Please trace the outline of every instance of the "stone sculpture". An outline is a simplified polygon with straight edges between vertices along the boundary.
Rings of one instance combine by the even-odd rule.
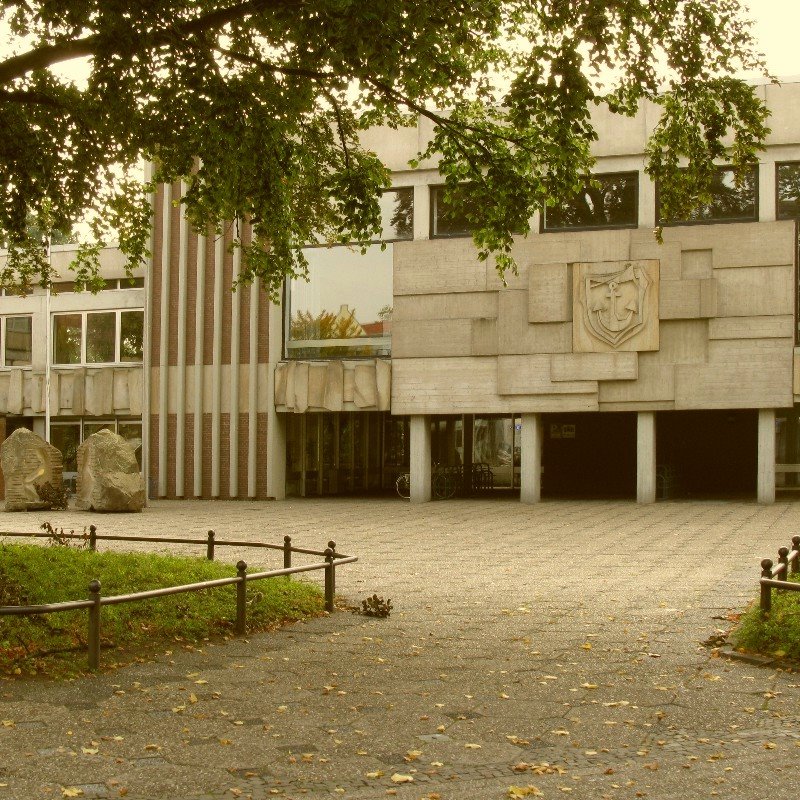
[[[57,490],[62,490],[62,456],[59,450],[28,429],[18,428],[0,445],[0,465],[2,469],[5,485],[5,511],[25,511],[51,508],[49,504],[41,499],[36,487],[49,483]]]
[[[88,437],[77,450],[77,464],[78,468],[76,508],[101,512],[140,512],[145,504],[144,482],[137,463],[134,450],[125,439],[109,430],[105,429]]]

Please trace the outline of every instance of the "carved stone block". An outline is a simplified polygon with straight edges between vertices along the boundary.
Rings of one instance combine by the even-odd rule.
[[[49,483],[56,489],[62,489],[62,455],[58,449],[44,441],[40,436],[24,428],[20,428],[13,432],[0,446],[0,463],[5,483],[5,511],[26,511],[50,507],[40,499],[36,487]]]
[[[573,352],[649,351],[659,348],[659,263],[652,260],[635,260],[610,262],[576,263],[573,268]]]
[[[80,509],[101,512],[138,512],[142,510],[145,500],[144,482],[137,463],[134,450],[124,438],[105,429],[88,437],[79,447],[77,453],[78,473],[76,506]]]

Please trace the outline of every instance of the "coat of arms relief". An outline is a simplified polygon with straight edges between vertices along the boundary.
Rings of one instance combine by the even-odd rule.
[[[573,352],[646,351],[659,349],[659,262],[652,260],[616,262],[576,263],[573,267]]]

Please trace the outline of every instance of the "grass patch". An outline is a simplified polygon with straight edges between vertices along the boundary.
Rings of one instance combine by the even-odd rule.
[[[764,655],[800,661],[800,591],[779,591],[772,590],[772,610],[766,615],[762,615],[758,603],[754,603],[743,615],[739,625],[732,635],[731,640],[734,647]],[[798,582],[798,575],[790,575],[790,580]]]
[[[101,580],[103,597],[236,575],[235,566],[198,558],[136,553],[98,552],[71,547],[0,544],[0,605],[34,605],[89,598],[88,584],[94,578]],[[231,635],[235,618],[235,585],[167,597],[103,607],[101,617],[101,667],[124,663],[178,645],[191,646],[208,638]],[[40,674],[59,675],[78,674],[86,670],[87,610],[26,617],[0,617],[0,675]],[[248,583],[247,632],[262,631],[323,612],[324,596],[315,585],[281,577]]]

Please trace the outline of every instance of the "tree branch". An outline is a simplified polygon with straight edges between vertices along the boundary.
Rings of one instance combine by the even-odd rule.
[[[27,52],[7,59],[0,63],[0,85],[4,85],[32,71],[42,69],[67,60],[95,55],[101,44],[107,43],[109,37],[104,34],[94,34],[84,38],[41,45]],[[154,48],[167,44],[176,37],[185,37],[203,33],[221,28],[232,22],[264,11],[301,5],[304,0],[248,0],[225,8],[217,9],[195,19],[182,23],[177,23],[168,29],[155,33],[148,44]]]

